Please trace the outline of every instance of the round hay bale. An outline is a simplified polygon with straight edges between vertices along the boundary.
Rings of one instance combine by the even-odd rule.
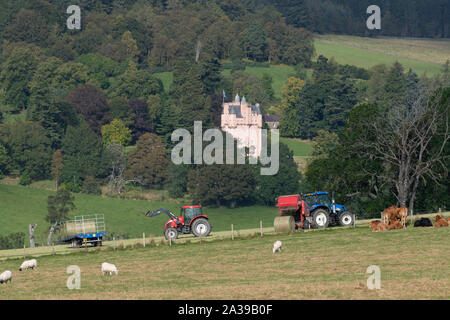
[[[295,229],[295,221],[293,216],[279,216],[274,219],[274,228],[275,232],[293,232]]]

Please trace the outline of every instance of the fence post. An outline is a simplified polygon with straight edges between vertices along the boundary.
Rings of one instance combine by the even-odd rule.
[[[116,245],[115,236],[113,236],[113,248],[114,252],[116,249]]]
[[[234,227],[232,223],[231,225],[231,230],[232,240],[234,240]]]
[[[203,228],[200,228],[200,232],[199,236],[200,240],[200,245],[202,242],[202,238]]]
[[[353,212],[353,228],[355,228],[356,222],[356,216]]]
[[[263,236],[262,221],[261,219],[260,221],[260,236],[262,237]]]
[[[54,243],[52,243],[52,255],[55,255]]]
[[[143,247],[147,246],[146,245],[146,242],[145,233],[143,233]]]
[[[26,258],[26,246],[24,243],[24,261]]]
[[[411,209],[411,225],[413,225],[413,209]]]
[[[172,240],[171,242],[172,238],[170,236],[169,238],[169,246],[173,245],[172,244]]]

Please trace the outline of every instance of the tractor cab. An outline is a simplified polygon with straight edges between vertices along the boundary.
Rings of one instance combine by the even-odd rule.
[[[303,198],[307,203],[310,207],[314,207],[320,205],[327,207],[328,209],[332,209],[332,202],[329,196],[328,192],[318,192],[314,193],[311,193],[303,194]]]
[[[192,219],[198,216],[202,215],[202,207],[199,205],[195,205],[197,206],[183,206],[180,210],[180,217],[184,217],[184,223],[187,225],[189,225]]]

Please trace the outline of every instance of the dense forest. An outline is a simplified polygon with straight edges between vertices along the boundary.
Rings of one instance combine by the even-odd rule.
[[[357,213],[374,212],[394,201],[420,207],[448,207],[450,203],[448,178],[449,152],[447,137],[450,76],[449,63],[443,66],[440,74],[433,78],[406,70],[398,63],[392,66],[378,65],[369,70],[337,63],[315,53],[312,32],[372,35],[365,26],[367,1],[312,0],[282,1],[221,0],[211,1],[167,0],[142,1],[132,0],[100,1],[7,0],[0,3],[0,176],[13,175],[20,177],[19,184],[28,185],[33,181],[53,179],[61,190],[99,194],[101,186],[108,186],[110,195],[119,196],[131,188],[166,189],[172,197],[183,197],[186,193],[195,201],[205,204],[234,206],[258,203],[272,205],[276,195],[316,189],[336,190],[340,201],[348,201]],[[280,168],[275,176],[260,176],[259,165],[174,165],[170,160],[170,152],[174,146],[170,138],[176,128],[185,128],[191,131],[194,120],[203,121],[203,129],[219,126],[224,91],[228,102],[235,93],[243,94],[251,103],[260,103],[264,113],[278,113],[281,117],[279,130],[283,137],[313,139],[315,160],[310,163],[304,177],[299,173],[292,152],[284,144],[280,144]],[[381,1],[383,25],[380,35],[428,37],[449,37],[449,1],[436,1],[436,5],[417,1]],[[371,151],[384,148],[372,137],[381,133],[364,121],[364,115],[372,115],[373,123],[392,118],[392,136],[398,133],[394,129],[401,123],[412,132],[405,138],[413,140],[425,124],[432,128],[424,138],[427,142],[419,161],[414,151],[408,150],[418,170],[402,175],[409,187],[404,191],[395,182],[404,159],[395,162]],[[250,65],[265,68],[278,64],[293,66],[296,72],[289,76],[281,90],[281,99],[274,96],[271,76],[266,72],[261,78],[245,72]],[[66,8],[78,3],[82,11],[81,30],[68,30]],[[173,80],[169,89],[156,75],[171,72]],[[366,141],[358,141],[356,132],[373,132],[373,136],[365,135]],[[396,110],[405,117],[395,117],[390,110]],[[413,119],[409,118],[412,110],[420,110]],[[433,118],[437,109],[443,112],[438,119]],[[363,149],[372,143],[375,149]]]

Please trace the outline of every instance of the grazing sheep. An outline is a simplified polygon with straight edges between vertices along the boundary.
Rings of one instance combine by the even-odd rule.
[[[387,224],[378,220],[376,220],[370,222],[369,225],[373,232],[376,232],[383,231],[387,230]]]
[[[273,252],[274,253],[278,251],[281,252],[282,244],[282,242],[278,240],[274,243]]]
[[[0,284],[7,283],[9,281],[11,284],[12,276],[12,272],[8,270],[0,274]]]
[[[436,224],[433,226],[438,227],[445,227],[449,226],[449,222],[443,218],[439,215],[436,215],[435,220],[436,218]]]
[[[27,260],[23,262],[21,266],[19,267],[19,271],[21,271],[29,269],[33,269],[37,267],[37,260],[35,259],[30,259],[32,260]]]
[[[107,274],[112,275],[114,272],[117,276],[118,274],[118,270],[114,264],[110,264],[110,263],[105,262],[103,263],[102,264],[102,275],[106,274],[104,273],[109,273]]]
[[[414,227],[432,227],[433,225],[429,218],[421,218],[421,219],[414,222]]]

